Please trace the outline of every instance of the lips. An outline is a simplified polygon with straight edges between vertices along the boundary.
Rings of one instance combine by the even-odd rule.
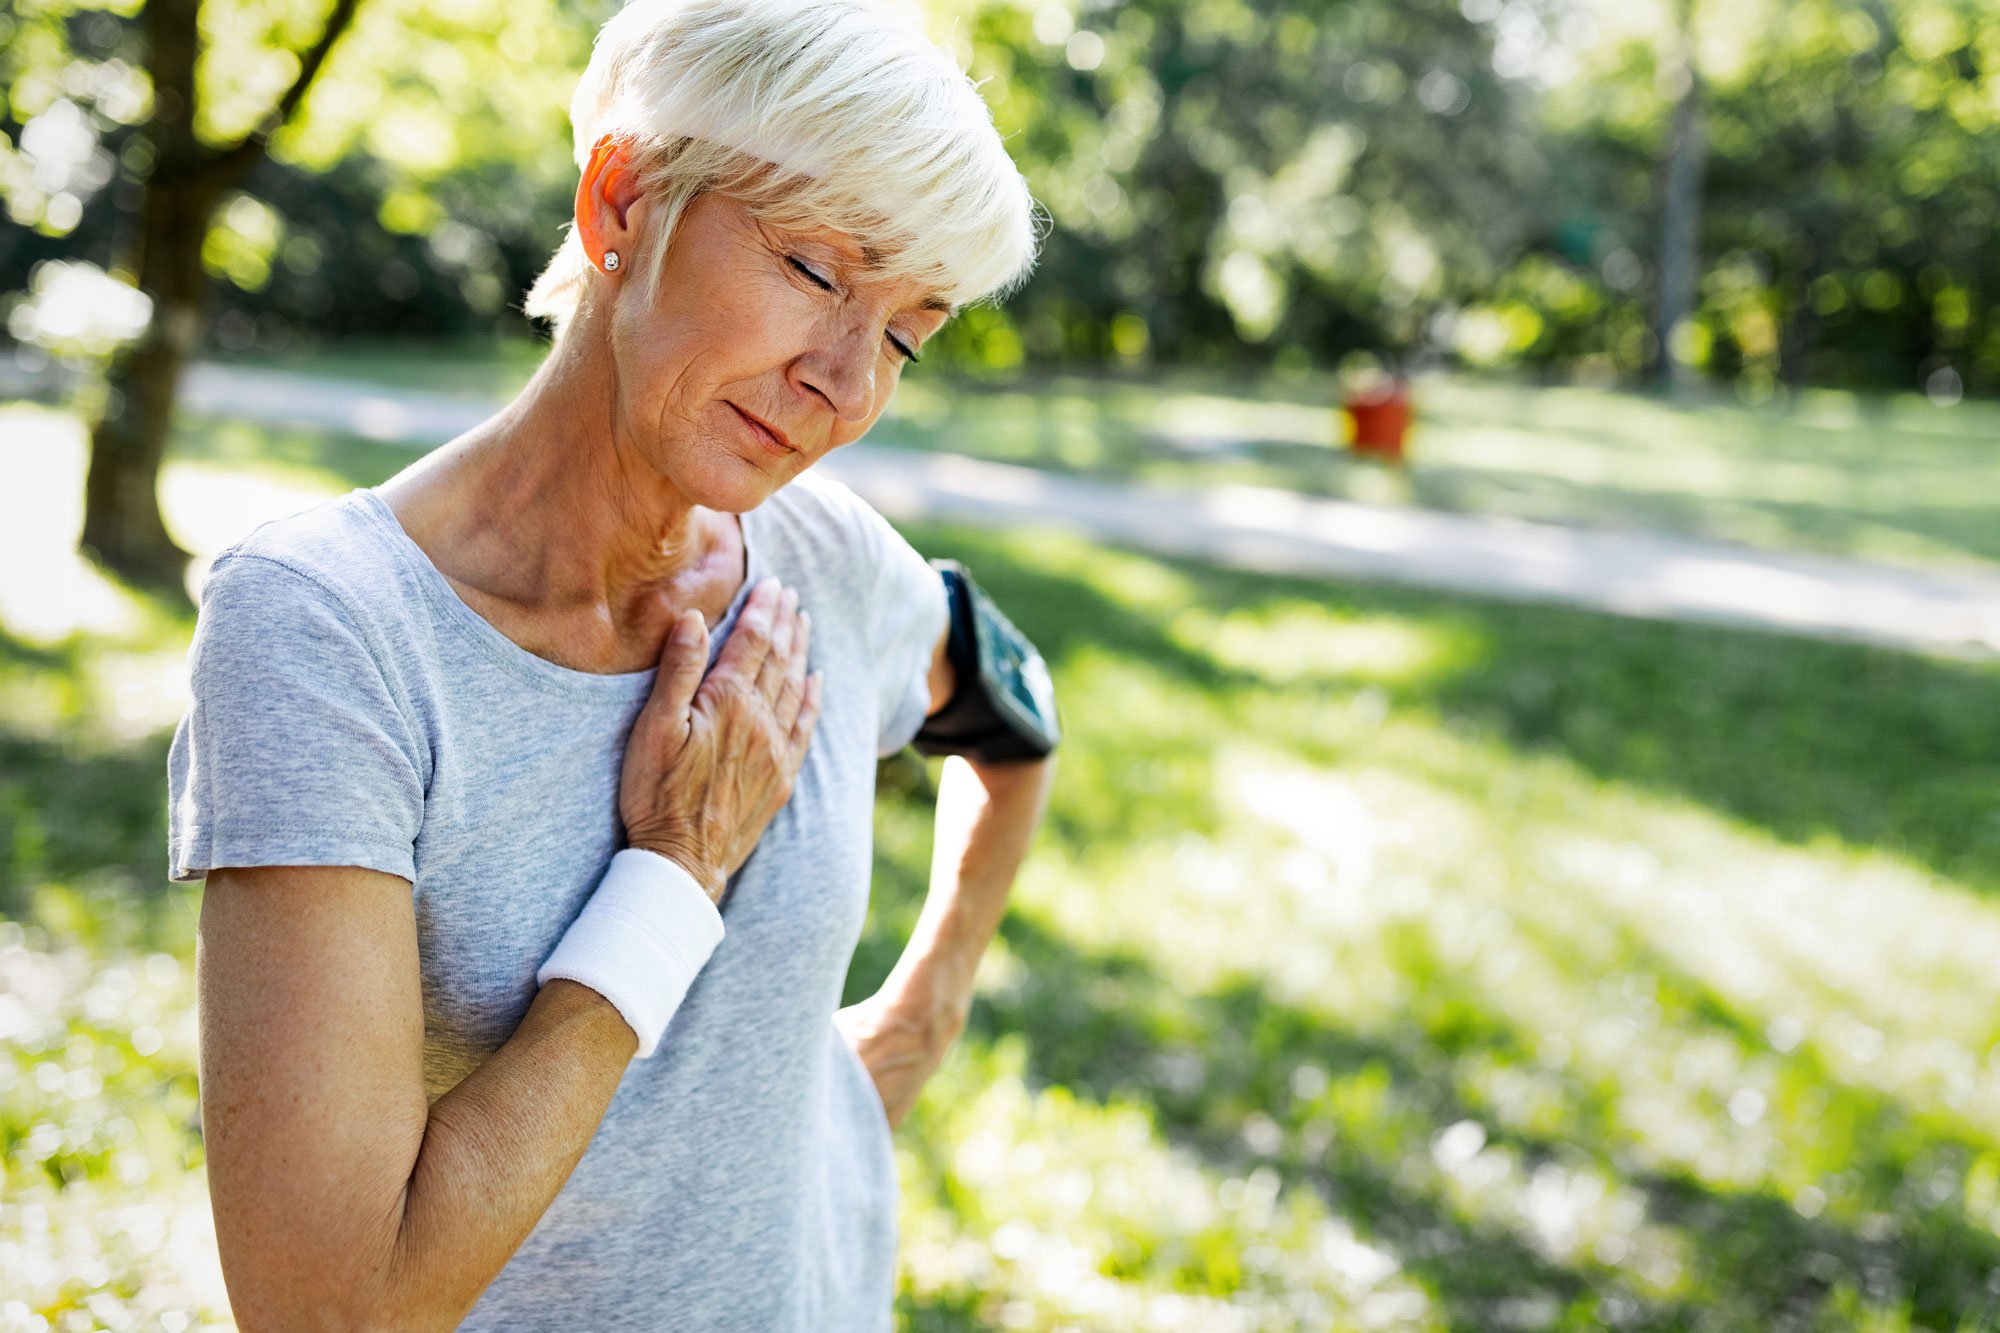
[[[728,403],[732,410],[743,420],[753,437],[769,451],[780,456],[789,455],[797,452],[781,430],[732,403]]]

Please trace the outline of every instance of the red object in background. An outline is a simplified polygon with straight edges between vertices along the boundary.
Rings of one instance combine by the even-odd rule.
[[[1376,387],[1355,391],[1347,395],[1342,406],[1349,425],[1349,444],[1356,453],[1377,455],[1400,464],[1405,459],[1405,440],[1413,416],[1407,382],[1398,377]]]

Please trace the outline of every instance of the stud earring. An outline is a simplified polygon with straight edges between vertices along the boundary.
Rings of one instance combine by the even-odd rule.
[[[620,257],[616,251],[607,250],[604,255],[603,262],[603,267],[606,272],[616,271],[620,265]]]

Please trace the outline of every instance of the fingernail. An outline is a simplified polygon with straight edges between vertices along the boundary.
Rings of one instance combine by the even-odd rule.
[[[705,628],[704,620],[700,613],[691,609],[680,616],[673,631],[673,640],[681,645],[690,646],[698,641]]]

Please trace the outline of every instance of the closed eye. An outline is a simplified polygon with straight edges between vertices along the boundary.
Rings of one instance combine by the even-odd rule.
[[[789,264],[810,281],[824,290],[831,292],[836,290],[833,283],[824,276],[794,256],[787,255],[786,259]]]
[[[786,262],[794,269],[821,289],[830,292],[838,290],[834,284],[827,278],[795,256],[786,255]],[[906,362],[913,364],[922,360],[913,346],[905,343],[892,333],[885,333],[885,339]]]

